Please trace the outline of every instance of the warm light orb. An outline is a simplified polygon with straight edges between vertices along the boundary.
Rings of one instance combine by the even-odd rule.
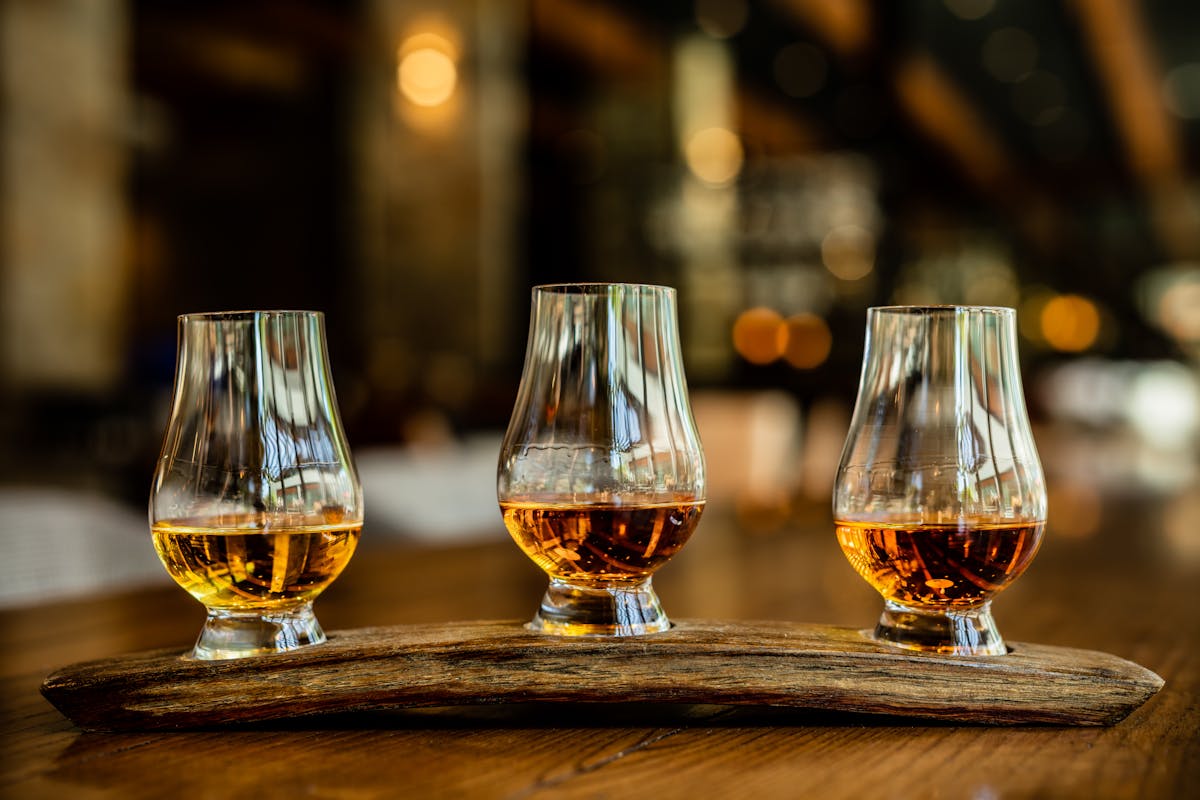
[[[1065,294],[1054,297],[1046,302],[1041,311],[1040,319],[1042,336],[1052,348],[1065,352],[1082,352],[1094,344],[1100,332],[1100,315],[1096,305],[1090,300],[1079,295]]]
[[[812,369],[825,362],[830,353],[832,345],[832,334],[826,322],[820,317],[810,313],[801,313],[790,317],[777,328],[778,349],[789,364],[799,369]]]
[[[1171,336],[1182,342],[1200,342],[1200,281],[1194,278],[1190,280],[1181,280],[1164,291],[1157,305],[1158,322]]]
[[[824,238],[821,245],[822,261],[831,274],[843,281],[858,281],[872,272],[875,261],[875,244],[873,234],[858,225],[848,224],[836,227],[829,231]]]
[[[780,330],[783,325],[783,318],[777,311],[763,307],[755,307],[744,311],[738,315],[733,327],[733,344],[738,354],[751,363],[761,365],[770,363],[782,356]]]
[[[404,54],[399,63],[397,77],[400,90],[407,99],[417,105],[427,107],[438,106],[447,101],[454,92],[457,81],[457,68],[449,55],[432,47],[420,47]]]
[[[740,173],[744,158],[744,153],[741,141],[735,133],[724,128],[714,127],[698,131],[688,141],[685,148],[686,164],[695,176],[706,183],[718,186],[728,184]]]

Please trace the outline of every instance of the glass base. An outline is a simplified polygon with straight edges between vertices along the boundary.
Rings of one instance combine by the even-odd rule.
[[[670,629],[670,623],[649,580],[636,584],[583,587],[552,578],[536,617],[525,627],[540,633],[570,636],[634,636],[661,632]]]
[[[186,658],[202,660],[222,660],[284,652],[308,645],[323,643],[326,637],[313,612],[311,602],[300,607],[287,610],[262,613],[233,612],[221,610],[209,610],[208,618],[192,651]]]
[[[993,620],[989,602],[974,608],[953,611],[941,610],[916,609],[888,600],[873,635],[874,639],[896,646],[919,651],[961,655],[1003,655],[1008,651]]]

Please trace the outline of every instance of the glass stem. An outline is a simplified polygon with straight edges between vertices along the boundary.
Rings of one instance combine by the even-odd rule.
[[[533,631],[561,635],[582,635],[631,636],[661,632],[670,629],[670,623],[648,577],[644,582],[591,587],[575,585],[559,579],[552,579],[536,616],[527,627]]]
[[[915,650],[962,655],[1003,655],[1008,651],[997,628],[988,603],[972,608],[957,610],[928,610],[909,607],[886,599],[884,611],[874,632],[874,639],[893,645]]]
[[[214,609],[209,609],[208,618],[189,657],[200,660],[218,660],[285,652],[302,646],[324,642],[326,637],[314,614],[310,602],[297,607],[267,613],[259,612],[248,613]]]

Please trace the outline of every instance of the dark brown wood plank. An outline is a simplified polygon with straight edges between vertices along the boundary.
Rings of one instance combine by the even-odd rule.
[[[647,637],[614,639],[549,637],[528,632],[518,622],[474,622],[361,629],[332,634],[328,643],[280,655],[216,662],[182,660],[177,650],[158,650],[72,665],[52,674],[41,687],[44,695],[75,723],[88,730],[142,730],[232,725],[353,711],[526,702],[618,703],[622,702],[785,706],[990,724],[1110,725],[1120,721],[1164,685],[1158,675],[1136,664],[1101,652],[1015,643],[1010,654],[997,657],[957,657],[915,653],[875,643],[855,629],[802,623],[682,621],[670,632]]]

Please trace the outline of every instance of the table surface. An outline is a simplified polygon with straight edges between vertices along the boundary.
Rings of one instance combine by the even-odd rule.
[[[1167,504],[1160,499],[1104,498],[1104,520],[1094,532],[1067,516],[1057,533],[1053,522],[1032,568],[993,605],[1001,631],[1010,640],[1103,650],[1148,666],[1166,680],[1165,688],[1120,724],[1110,728],[978,727],[810,711],[708,707],[600,706],[513,706],[375,713],[250,729],[165,733],[96,734],[79,731],[37,694],[44,675],[65,664],[149,648],[190,646],[203,618],[202,608],[175,587],[143,589],[1,613],[0,797],[274,797],[363,798],[404,796],[555,797],[805,796],[840,797],[1200,797],[1200,634],[1194,588],[1200,575],[1200,498],[1186,495]],[[677,617],[724,619],[787,619],[869,627],[879,615],[880,599],[846,565],[823,511],[810,509],[782,526],[763,516],[737,518],[713,508],[690,544],[654,580],[668,612]],[[326,630],[418,622],[529,617],[542,592],[543,576],[506,540],[433,549],[372,540],[369,527],[348,571],[316,603]]]

